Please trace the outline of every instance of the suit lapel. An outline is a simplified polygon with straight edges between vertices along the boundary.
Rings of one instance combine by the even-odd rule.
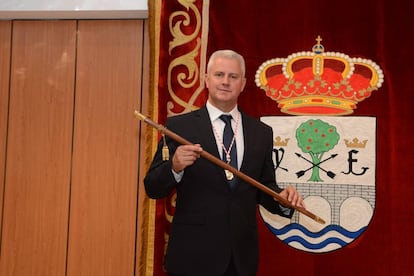
[[[195,113],[195,126],[191,126],[197,128],[199,137],[197,138],[199,139],[198,143],[200,143],[205,151],[211,154],[220,159],[220,156],[217,147],[216,142],[213,131],[211,125],[211,121],[206,107],[204,106]],[[245,173],[248,171],[249,162],[245,161],[254,159],[254,148],[247,146],[255,143],[255,139],[256,126],[251,119],[242,112],[241,111],[243,127],[244,145],[244,155],[240,170]],[[222,175],[223,179],[225,179],[224,170],[217,165],[217,169],[218,169]],[[236,186],[235,190],[241,189],[240,183]],[[226,188],[230,189],[229,187]]]
[[[200,143],[205,151],[209,153],[219,159],[220,159],[220,154],[219,154],[214,133],[212,129],[211,122],[207,109],[204,105],[199,111],[195,117],[199,135]],[[210,184],[226,191],[231,192],[231,189],[229,185],[223,185],[226,181],[224,170],[218,166],[215,166],[217,170],[218,176],[219,174],[223,181],[214,182]]]
[[[199,111],[196,116],[196,127],[198,128],[200,135],[199,140],[200,138],[200,143],[205,151],[213,155],[218,158],[220,158],[219,151],[218,153],[216,142],[213,131],[212,132],[211,122],[207,109],[204,105]]]
[[[246,172],[247,171],[249,162],[245,161],[248,160],[252,160],[252,156],[254,153],[251,146],[250,147],[247,145],[251,145],[256,142],[255,141],[254,136],[256,131],[255,126],[255,124],[252,124],[252,120],[248,117],[242,112],[242,116],[244,145],[244,152],[243,159],[240,170],[244,172]]]

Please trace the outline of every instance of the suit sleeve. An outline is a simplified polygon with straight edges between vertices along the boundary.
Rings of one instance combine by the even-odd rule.
[[[167,145],[169,149],[170,160],[163,160],[162,155],[163,139],[160,140],[158,144],[157,149],[149,169],[144,179],[144,186],[147,194],[150,198],[157,199],[165,197],[171,194],[177,184],[172,171],[172,163],[171,159],[178,145],[179,144],[168,137],[166,137]],[[166,126],[168,129],[168,120]]]

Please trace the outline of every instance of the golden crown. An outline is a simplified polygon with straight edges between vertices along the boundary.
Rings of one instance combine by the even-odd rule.
[[[351,139],[353,140],[344,139],[344,141],[346,145],[346,147],[351,148],[365,148],[368,141],[368,140],[359,141],[359,139],[355,137],[355,138]]]
[[[274,146],[279,146],[284,147],[288,145],[288,141],[291,139],[287,138],[286,137],[283,141],[282,138],[279,136],[278,136],[274,138]]]
[[[334,52],[324,52],[324,48],[321,44],[322,39],[318,36],[312,52],[300,52],[292,54],[285,58],[274,58],[261,64],[256,73],[255,79],[256,85],[265,91],[267,96],[278,102],[278,107],[285,113],[295,115],[345,115],[353,113],[358,103],[369,97],[371,93],[381,87],[385,77],[380,67],[373,61],[361,58],[352,58],[345,54]]]

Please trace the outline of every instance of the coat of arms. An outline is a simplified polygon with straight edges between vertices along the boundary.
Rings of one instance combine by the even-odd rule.
[[[319,36],[312,52],[302,52],[291,55],[287,58],[277,58],[264,62],[257,71],[256,84],[264,90],[268,96],[278,102],[278,106],[282,112],[296,116],[276,116],[262,117],[261,120],[273,128],[274,138],[274,147],[273,154],[277,182],[282,187],[289,184],[295,186],[304,198],[307,208],[318,214],[327,224],[321,225],[298,213],[291,220],[270,213],[261,207],[260,213],[270,231],[287,244],[299,250],[318,253],[336,250],[346,246],[353,241],[365,231],[373,217],[375,206],[376,117],[344,116],[352,113],[357,104],[368,97],[381,86],[384,79],[382,71],[373,61],[360,58],[353,58],[341,53],[325,53]]]

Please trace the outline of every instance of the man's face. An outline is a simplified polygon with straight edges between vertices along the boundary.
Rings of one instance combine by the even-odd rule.
[[[209,91],[209,102],[223,111],[230,111],[237,104],[237,100],[240,94],[243,90],[245,86],[246,80],[242,73],[240,65],[237,59],[219,57],[214,60],[209,71],[206,75],[205,80],[206,86]]]

